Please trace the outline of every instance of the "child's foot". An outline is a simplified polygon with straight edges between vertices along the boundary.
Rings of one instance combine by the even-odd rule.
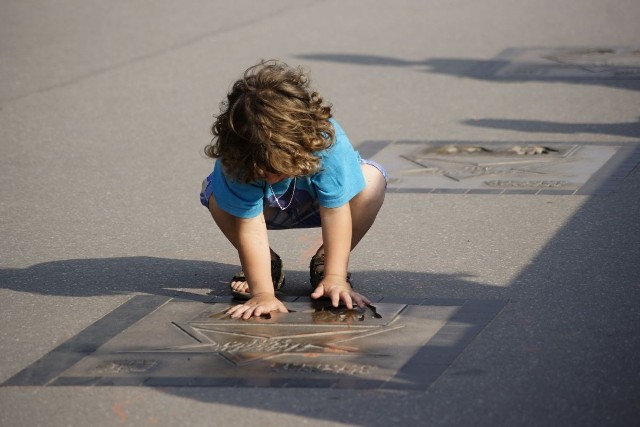
[[[324,256],[324,249],[322,245],[311,259],[310,264],[310,282],[313,289],[315,290],[324,277],[324,265],[325,261]],[[348,271],[346,281],[352,286],[353,286],[350,279],[351,275]]]
[[[324,249],[322,245],[311,259],[310,264],[310,283],[312,288],[315,289],[324,276]]]
[[[232,295],[238,299],[250,299],[251,296],[244,272],[240,271],[234,275],[229,284]],[[271,250],[271,272],[274,289],[279,290],[284,284],[285,278],[282,261],[278,254]]]

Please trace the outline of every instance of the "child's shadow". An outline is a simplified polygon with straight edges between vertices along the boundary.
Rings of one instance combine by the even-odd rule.
[[[172,295],[179,289],[188,294],[192,290],[211,289],[213,294],[222,295],[228,291],[221,282],[223,277],[230,277],[238,270],[238,266],[206,261],[183,260],[148,257],[123,257],[121,258],[87,259],[77,259],[47,262],[24,268],[16,268],[0,269],[0,287],[16,291],[47,295],[82,297],[95,296],[128,294],[136,292],[160,295]]]
[[[20,292],[44,295],[80,297],[122,295],[140,293],[173,297],[178,295],[181,299],[206,300],[203,296],[229,296],[228,280],[241,268],[237,265],[223,264],[210,261],[170,259],[140,256],[134,257],[91,259],[75,259],[46,262],[23,268],[12,268],[0,269],[0,287]],[[376,270],[356,272],[355,289],[374,299],[384,296],[411,296],[415,298],[435,294],[446,297],[481,293],[485,297],[501,296],[498,288],[473,281],[467,273],[443,274]],[[309,295],[312,290],[309,284],[308,271],[287,270],[287,282],[280,295],[293,297]],[[384,286],[393,282],[393,287]]]

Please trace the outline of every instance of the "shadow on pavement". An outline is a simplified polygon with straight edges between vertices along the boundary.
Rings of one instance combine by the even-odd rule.
[[[607,123],[602,124],[598,123],[567,123],[546,121],[501,119],[479,119],[477,120],[465,120],[460,123],[470,126],[485,128],[507,130],[513,130],[522,132],[543,133],[576,134],[588,133],[628,137],[640,137],[640,120],[635,122]]]
[[[181,298],[187,298],[190,290],[211,289],[212,295],[229,296],[227,282],[239,270],[238,266],[214,262],[146,257],[124,257],[97,259],[76,259],[41,263],[26,268],[0,269],[0,287],[21,292],[58,296],[81,297],[143,293],[155,295],[172,296],[176,294],[175,289],[179,289]],[[354,271],[354,278],[357,288],[364,294],[403,296],[414,298],[428,297],[431,291],[437,290],[439,296],[454,297],[471,293],[486,298],[498,297],[501,288],[474,282],[472,277],[463,273],[451,275],[395,271]],[[310,292],[308,271],[287,271],[287,280],[282,292],[286,295],[308,296]],[[387,290],[378,286],[374,292],[366,283],[393,283],[393,289]]]
[[[354,54],[330,53],[319,53],[315,54],[300,54],[294,56],[301,60],[333,62],[367,66],[381,66],[411,68],[428,73],[441,74],[487,81],[503,83],[513,83],[532,82],[603,86],[629,90],[640,90],[640,80],[609,79],[599,78],[588,79],[580,78],[564,78],[548,76],[538,77],[534,75],[511,77],[506,78],[493,76],[484,70],[496,70],[513,63],[503,59],[495,59],[483,60],[459,58],[429,58],[422,60],[408,60],[385,56]],[[538,64],[529,64],[525,62],[517,62],[524,67]]]
[[[12,290],[47,295],[81,297],[130,294],[138,292],[171,296],[173,288],[211,288],[217,276],[231,276],[238,267],[212,262],[168,259],[149,257],[124,257],[122,258],[87,259],[77,259],[47,262],[24,268],[0,270],[0,286]]]

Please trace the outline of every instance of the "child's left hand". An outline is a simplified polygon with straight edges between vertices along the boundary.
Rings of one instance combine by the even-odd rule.
[[[288,313],[288,310],[281,301],[279,301],[272,293],[264,293],[255,295],[244,303],[245,304],[236,305],[228,309],[226,312],[232,318],[240,318],[247,320],[253,316],[256,317],[273,312]]]
[[[338,307],[340,302],[342,300],[348,309],[352,309],[354,301],[359,307],[363,308],[371,303],[366,297],[354,291],[348,282],[344,279],[337,276],[329,275],[321,280],[318,286],[311,295],[314,300],[324,296],[331,299],[333,307]]]

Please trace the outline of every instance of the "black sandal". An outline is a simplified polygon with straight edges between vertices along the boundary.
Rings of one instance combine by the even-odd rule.
[[[315,254],[311,259],[310,264],[310,282],[313,289],[315,289],[324,277],[324,269],[321,273],[316,268],[320,266],[324,266],[325,261],[324,254],[319,255]],[[351,286],[353,289],[353,285],[351,281],[351,274],[349,271],[347,274],[346,280]]]
[[[272,251],[276,258],[271,260],[271,273],[274,290],[277,291],[283,287],[285,283],[285,277],[282,260],[279,255]],[[234,275],[229,283],[230,290],[234,298],[242,300],[247,300],[251,298],[250,292],[243,292],[232,289],[232,283],[236,281],[246,281],[246,276],[242,270]]]

